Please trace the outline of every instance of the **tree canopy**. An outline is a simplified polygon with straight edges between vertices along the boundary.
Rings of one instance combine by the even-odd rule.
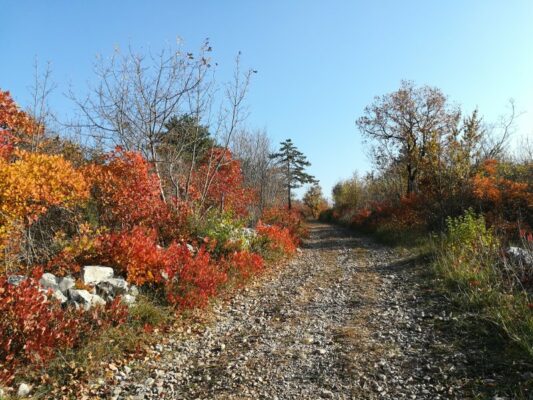
[[[317,182],[314,176],[311,175],[306,172],[306,168],[311,165],[304,154],[294,145],[291,139],[288,139],[283,142],[281,142],[279,151],[270,155],[271,159],[275,160],[280,169],[280,171],[284,178],[284,183],[287,190],[287,195],[288,207],[290,210],[292,206],[291,197],[291,190],[301,187],[304,184]]]

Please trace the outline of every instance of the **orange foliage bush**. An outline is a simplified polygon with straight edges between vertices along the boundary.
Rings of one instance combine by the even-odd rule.
[[[8,163],[0,159],[0,211],[2,216],[9,220],[22,219],[33,221],[53,206],[71,207],[88,198],[87,187],[83,175],[72,167],[71,163],[59,156],[52,156],[43,154],[18,151],[16,161]]]
[[[503,171],[503,166],[495,160],[487,160],[483,165],[481,171],[474,176],[472,180],[472,190],[473,196],[479,207],[485,211],[489,222],[496,225],[511,235],[518,231],[518,226],[526,227],[533,223],[533,190],[527,182],[522,182],[507,178]]]
[[[12,153],[18,157],[10,162],[0,158],[0,250],[9,248],[9,252],[0,251],[0,260],[11,258],[11,253],[19,250],[24,231],[32,224],[53,207],[70,208],[83,204],[88,198],[87,187],[83,175],[78,171],[67,161],[60,156],[54,156],[36,153],[31,153],[17,150]]]
[[[29,115],[20,109],[11,97],[9,92],[0,90],[0,158],[8,159],[16,145],[29,142],[33,136],[42,132],[42,127],[37,124]]]

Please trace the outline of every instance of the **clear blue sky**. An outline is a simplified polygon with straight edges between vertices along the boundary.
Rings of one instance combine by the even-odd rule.
[[[523,114],[519,121],[520,135],[533,133],[533,1],[516,1],[450,1],[289,1],[118,1],[52,1],[0,0],[0,88],[9,90],[22,105],[27,104],[35,56],[42,63],[51,61],[54,80],[60,85],[53,98],[53,105],[62,114],[70,112],[72,105],[62,97],[70,82],[81,91],[92,78],[92,64],[97,53],[109,55],[115,46],[150,46],[156,49],[180,36],[191,49],[196,49],[205,37],[210,37],[222,74],[229,72],[235,55],[240,49],[245,64],[257,70],[248,100],[251,108],[249,127],[266,128],[276,142],[291,137],[312,163],[311,172],[318,177],[327,193],[338,178],[348,177],[354,170],[367,171],[370,167],[354,122],[374,96],[396,90],[402,78],[437,86],[468,111],[477,106],[486,119],[492,120],[506,111],[507,100],[512,97]]]

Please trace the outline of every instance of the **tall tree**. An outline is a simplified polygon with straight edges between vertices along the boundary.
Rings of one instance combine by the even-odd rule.
[[[278,152],[270,155],[270,158],[274,160],[280,168],[280,172],[284,175],[284,181],[287,192],[288,207],[290,210],[292,206],[291,197],[291,190],[301,187],[304,184],[317,182],[316,181],[315,177],[305,172],[305,169],[311,165],[304,154],[296,148],[291,139],[287,139],[286,141],[280,143],[280,148]]]
[[[375,159],[378,164],[385,169],[390,168],[392,164],[400,164],[405,172],[407,195],[418,191],[418,182],[424,165],[434,149],[439,148],[443,140],[456,129],[460,119],[460,112],[458,108],[450,106],[445,95],[437,88],[427,86],[417,87],[411,82],[403,81],[400,89],[395,92],[376,98],[373,103],[365,108],[364,115],[355,122],[362,134],[376,143],[375,152]]]

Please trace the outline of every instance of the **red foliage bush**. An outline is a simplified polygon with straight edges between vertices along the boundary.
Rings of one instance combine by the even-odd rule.
[[[224,261],[227,270],[229,274],[237,277],[237,279],[246,280],[255,275],[263,271],[265,266],[263,258],[258,254],[245,251],[237,251],[230,254]]]
[[[137,285],[142,285],[146,283],[152,283],[161,282],[162,278],[161,273],[166,269],[166,250],[160,247],[157,243],[157,236],[154,230],[141,227],[135,227],[131,230],[103,235],[100,239],[101,252],[103,264],[111,265],[125,273],[128,281]]]
[[[157,243],[157,237],[155,231],[140,227],[136,227],[129,231],[109,234],[102,236],[102,259],[107,265],[112,265],[125,273],[128,281],[137,285],[150,284],[160,284],[164,286],[168,301],[181,308],[204,307],[207,303],[209,298],[216,295],[219,287],[226,281],[227,277],[222,267],[217,265],[205,248],[199,249],[195,254],[191,253],[185,243],[172,242],[167,248],[160,247]]]
[[[222,211],[230,211],[239,216],[247,216],[250,206],[256,199],[256,193],[251,189],[244,187],[240,161],[234,159],[231,152],[227,149],[221,148],[213,148],[205,157],[198,169],[194,174],[193,179],[194,192],[201,197],[202,188],[207,187],[205,206],[218,208]]]
[[[92,195],[96,202],[100,220],[106,225],[117,230],[131,229],[135,226],[140,225],[148,227],[158,227],[170,219],[169,210],[161,198],[158,177],[151,170],[150,164],[138,152],[129,152],[118,148],[108,155],[103,165],[91,165],[87,171],[92,187]]]
[[[427,210],[423,197],[413,195],[402,197],[399,201],[391,202],[372,202],[369,207],[358,209],[351,219],[350,224],[354,228],[369,232],[374,232],[379,229],[397,233],[410,230],[422,230],[426,229],[428,220],[425,214]]]
[[[28,114],[20,109],[11,96],[9,92],[0,90],[0,157],[7,159],[11,154],[16,145],[30,142],[32,137],[42,132],[42,127]]]
[[[0,277],[0,333],[0,382],[8,383],[13,379],[15,369],[20,366],[28,365],[41,366],[55,356],[58,350],[73,347],[83,339],[92,335],[95,331],[122,323],[127,315],[127,307],[116,301],[103,307],[94,307],[88,312],[69,309],[64,310],[58,302],[43,291],[38,282],[38,276],[42,274],[42,270],[37,269],[32,277],[27,278],[16,286],[8,283],[5,276]]]
[[[196,254],[192,255],[184,244],[173,243],[166,251],[167,265],[165,269],[166,277],[165,289],[167,294],[167,298],[169,302],[176,305],[181,308],[186,308],[203,307],[207,305],[210,298],[216,295],[221,285],[226,282],[227,278],[225,271],[211,259],[210,255],[204,247],[197,250]]]
[[[296,249],[296,244],[294,243],[294,239],[287,228],[282,227],[275,225],[265,225],[259,220],[256,230],[260,237],[266,240],[266,250],[273,253],[290,255],[295,253]]]
[[[14,368],[19,365],[30,364],[43,364],[54,355],[57,348],[65,348],[72,347],[76,338],[75,331],[76,321],[67,316],[58,302],[49,301],[47,295],[41,291],[37,280],[33,278],[28,278],[16,286],[7,283],[7,279],[4,275],[0,280],[0,313],[2,317],[0,321],[0,381],[10,381],[13,377]]]
[[[309,236],[303,218],[302,213],[294,209],[290,210],[285,207],[272,207],[264,210],[261,220],[266,224],[279,226],[288,230],[295,244],[299,246],[301,239]]]

